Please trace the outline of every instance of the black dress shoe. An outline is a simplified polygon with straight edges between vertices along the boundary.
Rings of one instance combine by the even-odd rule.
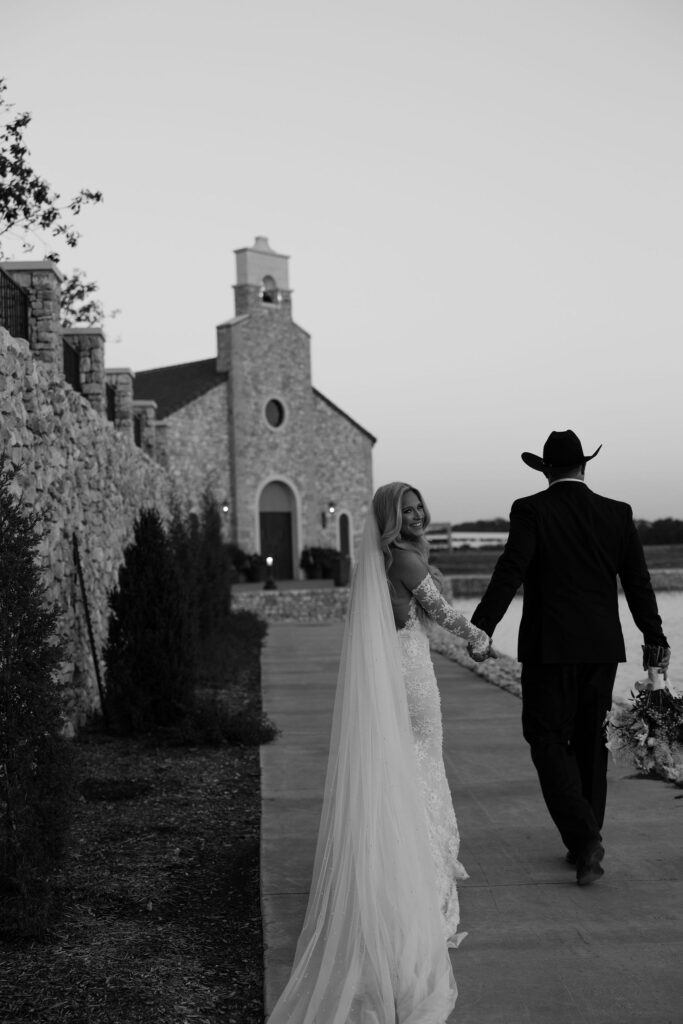
[[[568,850],[565,856],[565,860],[568,865],[575,866],[577,863],[578,858],[577,853],[571,850]]]
[[[578,885],[583,886],[590,884],[599,878],[604,874],[604,870],[601,865],[602,860],[604,856],[604,849],[602,845],[599,841],[594,841],[578,853],[576,875]]]

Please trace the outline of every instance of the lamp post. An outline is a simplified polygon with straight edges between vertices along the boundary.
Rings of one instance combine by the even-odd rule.
[[[267,576],[263,589],[268,590],[278,589],[273,574],[273,566],[274,560],[272,556],[266,556]]]

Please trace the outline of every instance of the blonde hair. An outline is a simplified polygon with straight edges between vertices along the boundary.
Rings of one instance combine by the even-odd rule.
[[[380,544],[384,559],[387,573],[393,561],[392,547],[417,548],[424,559],[428,562],[429,543],[425,537],[413,542],[405,541],[401,538],[402,516],[401,508],[404,496],[409,490],[415,493],[423,507],[425,529],[430,524],[431,516],[419,490],[412,485],[402,482],[393,482],[378,488],[373,498],[373,508],[380,535]]]

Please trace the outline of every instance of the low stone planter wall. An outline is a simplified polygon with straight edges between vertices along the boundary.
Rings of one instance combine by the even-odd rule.
[[[344,587],[305,589],[266,590],[262,588],[257,590],[233,590],[231,605],[232,610],[249,610],[271,623],[282,622],[305,624],[320,624],[344,621],[347,612],[350,588]]]
[[[445,577],[446,582],[450,589],[453,597],[464,596],[480,596],[484,594],[490,579],[490,575],[450,575]],[[666,591],[683,590],[683,569],[667,569],[659,568],[650,570],[652,584],[655,591]]]

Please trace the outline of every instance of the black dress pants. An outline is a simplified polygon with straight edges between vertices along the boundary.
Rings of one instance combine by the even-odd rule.
[[[521,678],[523,702],[522,720],[523,734],[530,747],[532,760],[536,768],[545,802],[567,848],[575,854],[588,843],[600,839],[605,810],[607,758],[605,743],[604,721],[611,704],[613,686],[617,668],[617,664],[541,664],[523,663]]]

